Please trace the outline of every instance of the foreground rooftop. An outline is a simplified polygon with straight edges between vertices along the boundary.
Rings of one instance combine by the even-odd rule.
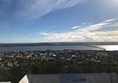
[[[87,73],[89,74],[41,74],[43,75],[38,74],[36,75],[32,74],[26,75],[21,79],[19,83],[118,83],[118,74],[101,73],[95,73],[91,74]]]

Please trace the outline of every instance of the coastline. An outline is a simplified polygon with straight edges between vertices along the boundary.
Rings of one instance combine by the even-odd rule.
[[[46,43],[0,43],[0,47],[9,47],[22,46],[62,46],[75,45],[118,45],[118,42],[48,42]]]

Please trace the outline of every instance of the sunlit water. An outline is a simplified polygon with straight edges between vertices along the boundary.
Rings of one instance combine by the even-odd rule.
[[[103,48],[107,50],[113,51],[117,50],[118,52],[118,45],[98,45],[97,47]]]
[[[116,50],[118,51],[118,45],[70,45],[66,46],[22,46],[8,47],[0,47],[0,52],[13,51],[19,51],[19,50],[23,51],[27,51],[40,50],[48,50],[46,49],[53,50],[61,50],[68,49],[81,50],[107,50],[111,51]]]

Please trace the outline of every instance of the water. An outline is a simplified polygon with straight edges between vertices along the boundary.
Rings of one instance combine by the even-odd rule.
[[[53,50],[60,50],[69,49],[82,50],[105,50],[103,49],[110,50],[118,50],[118,45],[94,45],[90,46],[80,45],[69,45],[67,46],[22,46],[8,47],[0,47],[0,52],[13,51],[19,51],[19,50],[23,51],[27,51],[40,50],[48,50],[46,49]]]
[[[98,45],[97,47],[103,48],[107,50],[113,51],[117,50],[118,52],[118,45]]]

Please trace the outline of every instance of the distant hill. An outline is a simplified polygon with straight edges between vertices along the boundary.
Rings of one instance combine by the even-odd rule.
[[[54,46],[68,45],[118,45],[118,42],[50,42],[46,43],[0,43],[0,47],[13,46],[53,46],[56,45]]]

